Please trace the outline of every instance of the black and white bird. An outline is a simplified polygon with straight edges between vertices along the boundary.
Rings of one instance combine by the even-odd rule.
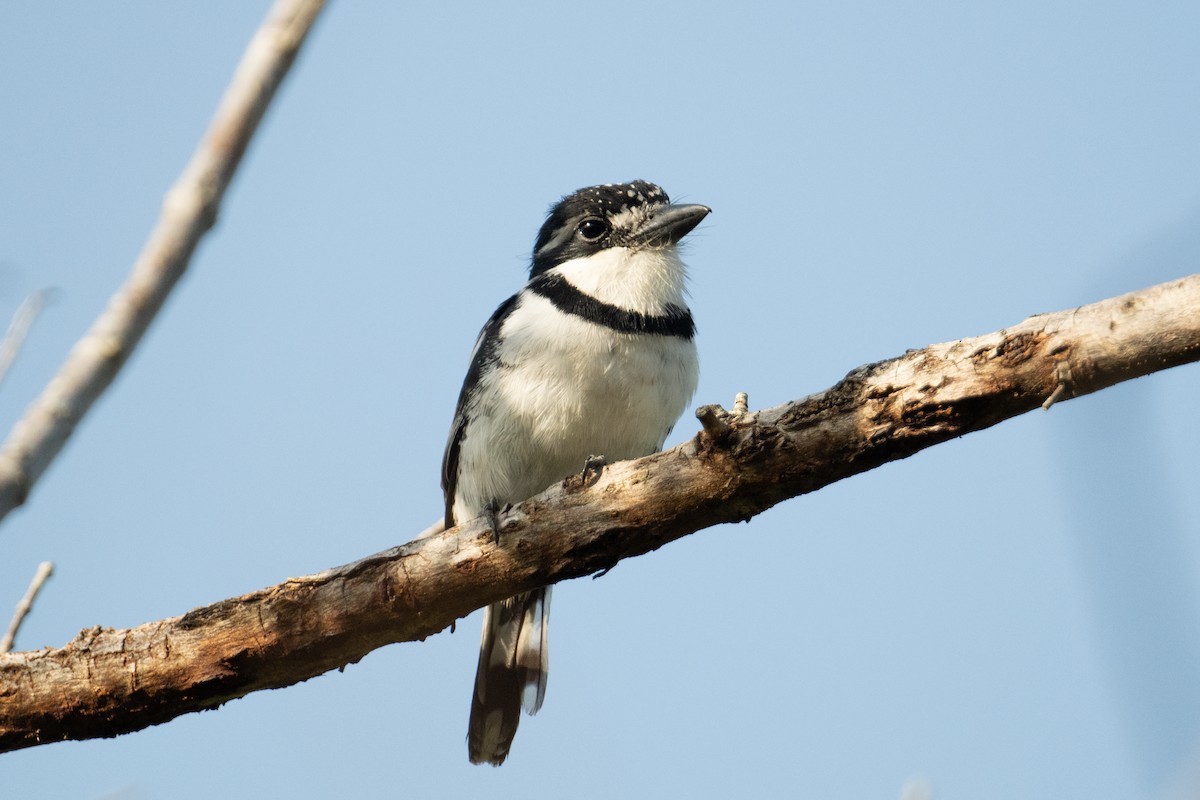
[[[592,455],[614,462],[656,452],[693,395],[699,378],[693,319],[685,301],[686,270],[675,245],[711,211],[703,205],[674,205],[659,186],[642,181],[583,188],[563,198],[550,212],[536,239],[528,283],[496,309],[477,339],[448,440],[443,465],[446,528],[528,498],[583,467]],[[473,763],[501,764],[507,757],[523,708],[532,715],[542,706],[548,674],[547,636],[551,589],[547,587],[512,597],[486,608],[468,731],[469,758]]]

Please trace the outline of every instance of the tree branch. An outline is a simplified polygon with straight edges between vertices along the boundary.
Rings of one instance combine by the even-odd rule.
[[[16,636],[26,617],[32,609],[33,604],[45,583],[53,573],[53,562],[46,561],[40,563],[30,584],[25,594],[17,604],[14,615],[6,632],[0,639],[0,653],[6,653],[10,651],[15,641]]]
[[[384,644],[425,639],[475,609],[521,591],[601,571],[695,531],[724,522],[744,521],[779,502],[1042,406],[1050,398],[1060,401],[1200,358],[1200,274],[1072,310],[1032,317],[1012,329],[937,345],[859,368],[825,392],[756,413],[707,407],[698,413],[707,423],[693,439],[666,452],[610,466],[593,482],[573,477],[501,515],[499,544],[486,521],[478,520],[329,571],[301,578],[128,630],[88,628],[63,648],[0,655],[0,751],[51,741],[111,736],[133,731],[263,689],[290,685],[359,659]]]
[[[323,0],[278,0],[248,47],[203,139],[181,177],[168,193],[156,226],[127,279],[39,397],[13,429],[0,452],[0,519],[25,502],[30,490],[50,464],[89,409],[116,377],[187,267],[198,242],[215,223],[221,200],[261,119],[323,5]]]

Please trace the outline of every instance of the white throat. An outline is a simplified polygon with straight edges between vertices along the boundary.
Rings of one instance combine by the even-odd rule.
[[[678,255],[676,246],[633,250],[626,247],[610,247],[585,258],[572,259],[550,270],[560,274],[582,292],[601,301],[627,310],[656,315],[664,313],[668,305],[686,308],[686,267]]]

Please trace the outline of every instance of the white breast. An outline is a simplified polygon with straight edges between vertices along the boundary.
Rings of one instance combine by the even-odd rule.
[[[580,469],[589,455],[602,455],[612,462],[656,452],[694,393],[699,373],[695,343],[679,337],[620,333],[556,309],[547,298],[524,292],[501,328],[500,364],[485,373],[468,413],[469,423],[459,451],[459,475],[453,515],[462,521],[479,515],[489,501],[519,502]],[[641,300],[654,300],[644,312],[660,313],[664,302],[643,292]]]

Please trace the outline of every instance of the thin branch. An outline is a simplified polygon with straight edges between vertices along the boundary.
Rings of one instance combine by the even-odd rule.
[[[499,543],[489,522],[481,518],[337,569],[283,583],[171,618],[123,630],[92,627],[62,648],[0,655],[0,751],[52,741],[115,736],[220,704],[257,690],[287,686],[350,663],[389,643],[425,639],[485,604],[543,585],[598,572],[708,526],[747,519],[780,502],[1039,407],[1055,394],[1061,402],[1133,378],[1200,359],[1200,274],[1178,281],[1076,309],[1033,317],[1010,329],[911,351],[897,358],[860,367],[827,391],[760,412],[711,410],[709,428],[669,451],[611,466],[585,486],[577,475],[510,510],[500,518]]]
[[[52,562],[47,561],[39,564],[34,576],[25,594],[19,602],[15,610],[14,615],[6,632],[0,640],[0,653],[8,653],[12,649],[17,633],[33,605],[44,584],[52,574],[54,568]]]
[[[26,501],[28,494],[96,400],[113,381],[184,272],[201,238],[215,223],[222,198],[270,102],[289,69],[323,5],[323,0],[277,0],[267,19],[251,41],[205,135],[187,168],[165,198],[160,218],[128,278],[84,337],[76,344],[56,376],[13,429],[0,452],[0,519]]]
[[[22,346],[32,325],[47,303],[55,296],[54,289],[43,288],[27,296],[12,317],[10,324],[0,344],[0,385],[4,381]]]

